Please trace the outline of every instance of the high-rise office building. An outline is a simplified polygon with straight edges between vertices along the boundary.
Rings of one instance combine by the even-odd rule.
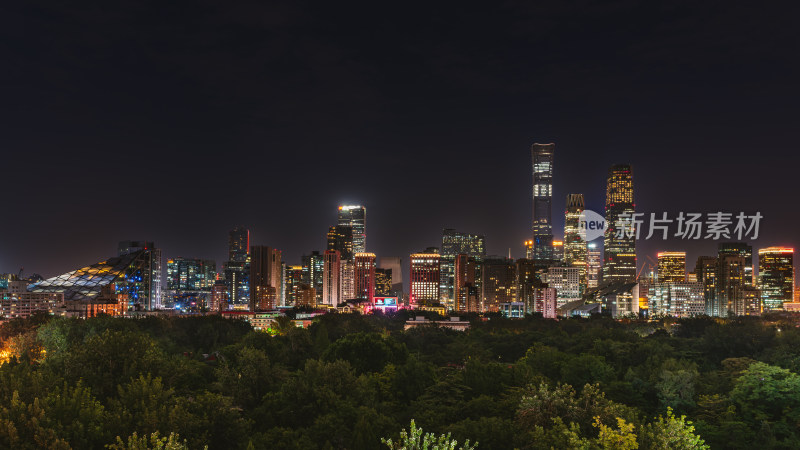
[[[763,300],[764,309],[769,310],[781,309],[784,302],[793,302],[794,284],[793,249],[785,247],[767,247],[758,250],[759,266],[758,283]]]
[[[509,258],[499,257],[486,257],[481,265],[481,292],[482,310],[489,312],[497,312],[500,303],[508,303],[516,301],[516,266],[513,260]]]
[[[357,298],[355,287],[355,264],[354,260],[340,259],[340,279],[339,283],[340,295],[340,303],[349,300],[353,300]]]
[[[376,284],[376,255],[373,253],[355,253],[355,267],[354,271],[355,287],[355,298],[361,299],[365,299],[371,302],[375,296]]]
[[[331,307],[336,307],[340,302],[340,288],[341,266],[341,256],[339,250],[325,250],[323,258],[323,273],[322,304]]]
[[[220,312],[228,310],[228,288],[226,284],[223,280],[216,280],[212,286],[209,306],[209,310],[213,312]]]
[[[683,318],[701,315],[705,313],[705,304],[703,283],[697,282],[673,281],[662,281],[659,276],[659,281],[653,285],[652,289],[653,293],[649,298],[648,312],[650,316],[665,315]]]
[[[248,261],[250,246],[250,240],[249,229],[242,227],[237,227],[229,232],[229,239],[228,243],[229,253],[228,261],[242,262],[246,262]]]
[[[141,294],[134,307],[150,310],[162,308],[162,256],[161,249],[155,247],[154,242],[144,241],[120,241],[118,247],[118,256],[127,256],[144,250],[147,259],[145,267],[142,267],[141,276],[136,278],[135,283],[139,284],[137,289]]]
[[[604,247],[603,282],[616,281],[630,282],[636,279],[636,251],[635,232],[632,215],[635,211],[632,166],[625,164],[611,166],[608,173],[605,212],[605,218],[607,226],[604,238]]]
[[[267,246],[251,246],[250,251],[250,269],[249,273],[250,305],[250,311],[263,311],[275,309],[278,305],[280,293],[282,289],[283,276],[281,251]]]
[[[549,263],[553,258],[553,252],[552,243],[553,239],[552,218],[552,199],[554,143],[541,144],[535,143],[531,146],[533,181],[533,223],[532,227],[533,241],[533,260]]]
[[[590,243],[587,244],[587,288],[594,288],[599,285],[602,266],[602,252],[598,247],[596,243]]]
[[[298,292],[303,283],[303,265],[286,265],[284,279],[285,301],[285,306],[294,306],[296,303]]]
[[[515,270],[516,276],[516,301],[524,304],[524,309],[525,313],[530,313],[534,312],[535,293],[535,289],[542,285],[536,273],[536,266],[533,260],[526,258],[521,258],[516,261],[516,266]]]
[[[393,269],[376,268],[375,271],[375,296],[392,296],[393,290],[393,285],[392,287],[393,279]]]
[[[440,255],[440,303],[448,309],[454,309],[454,301],[457,294],[454,287],[455,256],[461,254],[465,254],[473,258],[478,264],[486,254],[485,239],[483,235],[479,235],[459,232],[454,229],[444,229],[442,235],[442,245]]]
[[[171,291],[191,291],[210,290],[216,280],[216,263],[212,260],[190,258],[176,257],[167,260],[167,289]]]
[[[250,305],[250,287],[249,279],[250,273],[249,266],[249,262],[231,261],[227,261],[224,265],[223,273],[225,282],[228,287],[228,299],[229,305],[236,307],[238,305]]]
[[[718,244],[718,256],[739,256],[743,257],[745,261],[744,272],[744,284],[748,286],[755,286],[753,267],[753,250],[751,246],[743,242],[724,242]]]
[[[228,259],[223,266],[223,270],[225,282],[228,287],[228,303],[232,306],[244,306],[248,307],[252,306],[250,300],[250,283],[249,285],[250,271],[249,265],[250,257],[250,239],[249,230],[243,227],[237,227],[229,231],[228,242]]]
[[[351,225],[337,225],[329,228],[327,236],[327,250],[339,250],[342,259],[347,260],[352,259],[354,254],[353,229]]]
[[[399,298],[402,298],[404,294],[402,267],[402,259],[399,257],[388,257],[382,256],[379,260],[378,266],[379,268],[391,271],[391,281],[392,285],[391,290],[393,294]]]
[[[678,283],[686,281],[686,252],[672,252],[659,252],[657,255],[658,262],[657,271],[657,279],[659,283]]]
[[[425,305],[438,304],[440,299],[440,255],[433,249],[429,249],[424,252],[410,254],[410,303],[415,306],[420,305]]]
[[[524,243],[525,259],[533,260],[533,240],[526,240]]]
[[[704,295],[705,315],[714,316],[716,289],[716,276],[717,258],[710,256],[699,256],[694,271],[697,282],[702,283]]]
[[[361,253],[366,252],[366,207],[358,205],[340,205],[338,215],[338,225],[344,225],[352,227],[353,248],[352,251],[355,253]]]
[[[551,288],[555,288],[557,294],[559,307],[571,301],[579,300],[581,298],[580,279],[580,270],[576,267],[554,267],[548,267],[547,280],[547,285]]]
[[[477,292],[476,287],[477,264],[475,258],[465,253],[456,255],[454,263],[454,284],[455,300],[453,310],[459,312],[466,312],[470,310],[469,306],[471,290],[473,295]]]
[[[323,281],[323,269],[324,265],[323,256],[317,251],[313,251],[308,255],[303,255],[301,259],[303,271],[302,283],[310,287],[316,291],[315,305],[322,303]]]
[[[744,281],[745,276],[744,271],[745,261],[743,257],[739,256],[721,256],[717,258],[717,265],[715,283],[716,285],[715,296],[712,309],[712,315],[721,317],[725,317],[730,314],[738,315],[742,314],[741,308],[737,307],[737,301],[740,297],[740,291],[745,286]]]
[[[581,291],[585,290],[587,285],[588,263],[588,249],[586,240],[580,234],[581,220],[585,208],[583,194],[568,194],[566,201],[564,239],[563,249],[564,257],[564,266],[578,267],[580,274]]]

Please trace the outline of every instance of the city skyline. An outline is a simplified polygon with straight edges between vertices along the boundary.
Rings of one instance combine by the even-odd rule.
[[[637,259],[637,273],[642,270],[645,266],[651,266],[654,270],[657,265],[656,257],[658,253],[665,251],[680,251],[687,252],[687,260],[692,261],[698,257],[712,255],[716,255],[716,246],[721,243],[730,242],[735,242],[737,239],[725,239],[719,240],[703,239],[695,241],[691,240],[683,240],[670,235],[670,239],[664,240],[655,239],[651,240],[636,240],[636,246],[637,254],[641,256]],[[163,259],[162,264],[166,264],[166,259],[171,258],[179,258],[208,259],[217,263],[221,269],[224,260],[225,261],[232,257],[230,247],[233,241],[233,234],[241,230],[247,233],[242,239],[251,245],[262,244],[260,239],[251,237],[252,229],[251,227],[239,224],[227,230],[228,240],[223,253],[227,255],[220,258],[205,258],[201,256],[193,255],[178,255],[169,253],[162,249],[169,248],[169,242],[163,245],[159,242],[156,243],[163,253]],[[323,253],[327,245],[330,246],[330,235],[332,227],[321,227],[328,230],[322,232],[322,238],[317,236],[310,240],[322,241],[324,243],[316,248],[308,248],[300,251],[300,255],[284,257],[284,261],[288,264],[298,264],[302,261],[300,256],[307,254],[314,250],[319,250]],[[774,239],[770,237],[764,232],[763,227],[759,237],[756,241],[747,240],[754,248],[767,247],[772,247],[776,246],[794,248],[794,246],[790,245],[781,244],[781,242],[790,242],[792,239],[786,240]],[[375,252],[378,256],[398,256],[402,258],[406,258],[420,248],[435,247],[441,249],[438,242],[420,242],[416,244],[412,244],[408,251],[398,254],[383,254]],[[564,227],[563,229],[564,219],[563,214],[556,214],[552,221],[556,229],[552,231],[555,241],[563,241]],[[524,240],[514,247],[510,247],[510,253],[514,259],[525,257]],[[490,246],[493,241],[493,236],[488,236],[487,248],[493,249],[486,253],[490,255],[506,255],[509,249],[499,249],[495,246]],[[36,273],[48,278],[72,269],[64,266],[63,270],[48,274],[33,269],[29,270],[25,269],[26,274]],[[341,222],[342,206],[343,202],[338,208],[330,207],[331,210],[337,211],[337,220]],[[603,238],[599,238],[591,241],[602,249],[603,247]],[[272,243],[276,248],[286,254],[281,248],[280,239],[276,242]],[[12,266],[6,270],[0,269],[0,273],[4,272],[9,273],[16,273]],[[485,236],[480,230],[469,230],[467,231]],[[568,208],[569,196],[567,196],[567,201],[560,202],[564,204],[564,208]],[[635,190],[639,188],[640,181],[636,180],[634,182]],[[367,205],[359,206],[362,210],[371,209]],[[646,247],[653,250],[642,251],[641,247]],[[557,226],[560,215],[561,228]],[[439,230],[446,231],[451,228],[445,227]],[[380,231],[370,227],[371,232]],[[525,240],[530,239],[530,234],[524,237]],[[616,164],[611,166],[612,169],[620,165]],[[646,216],[652,211],[645,211]],[[408,267],[403,267],[404,271],[407,271]],[[96,260],[102,258],[102,256],[98,256]],[[687,272],[691,270],[687,265]],[[554,206],[558,208],[559,202]],[[587,211],[593,209],[586,207]],[[153,239],[147,242],[155,242]],[[532,179],[531,183],[536,182]],[[346,208],[356,208],[355,206],[351,207]],[[556,194],[562,194],[557,191]],[[685,249],[694,249],[688,251]]]

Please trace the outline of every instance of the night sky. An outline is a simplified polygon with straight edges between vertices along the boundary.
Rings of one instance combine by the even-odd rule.
[[[0,123],[5,213],[1,223],[0,272],[33,271],[49,277],[114,255],[119,239],[153,240],[169,256],[226,259],[227,231],[238,224],[251,228],[251,243],[282,248],[286,262],[299,265],[301,253],[324,249],[327,227],[334,224],[339,203],[367,205],[367,248],[380,256],[399,256],[440,244],[444,226],[486,235],[489,253],[522,256],[521,244],[531,233],[530,143],[556,142],[553,216],[558,237],[563,233],[563,207],[567,193],[584,193],[589,208],[602,212],[607,168],[614,163],[634,164],[637,211],[762,212],[761,237],[753,246],[784,245],[800,247],[798,193],[800,71],[797,3],[697,2],[487,2],[476,8],[465,3],[345,2],[96,2],[96,6],[34,1],[0,5]],[[715,254],[716,242],[640,241],[640,263],[659,250],[689,250],[689,270],[699,254]]]

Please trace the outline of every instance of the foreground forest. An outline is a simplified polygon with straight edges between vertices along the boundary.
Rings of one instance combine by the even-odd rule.
[[[407,316],[401,313],[394,317],[329,314],[318,318],[308,330],[282,319],[272,334],[252,331],[247,323],[217,316],[129,319],[104,317],[82,320],[42,316],[7,322],[0,329],[5,364],[0,367],[0,447],[22,449],[164,448],[217,449],[388,449],[382,438],[392,439],[395,449],[401,432],[413,422],[427,433],[450,434],[453,441],[477,443],[479,449],[600,448],[800,448],[800,330],[795,316],[721,320],[709,318],[620,322],[604,317],[555,321],[534,317],[518,320],[474,317],[468,333],[425,327],[402,331]]]

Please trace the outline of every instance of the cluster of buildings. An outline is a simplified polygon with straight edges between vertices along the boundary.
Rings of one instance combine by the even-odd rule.
[[[554,144],[532,144],[532,238],[524,242],[525,258],[488,255],[485,236],[444,228],[440,244],[408,255],[408,292],[404,291],[401,257],[379,257],[367,251],[366,208],[360,205],[339,205],[337,223],[327,228],[327,249],[303,255],[299,265],[287,264],[278,248],[251,244],[249,229],[237,227],[228,233],[228,259],[219,268],[214,260],[178,257],[168,258],[164,268],[161,251],[151,241],[121,241],[117,256],[49,279],[25,279],[9,275],[0,277],[0,303],[3,317],[22,317],[42,309],[55,314],[89,317],[102,313],[116,315],[163,310],[175,313],[216,312],[232,315],[247,313],[268,319],[266,313],[289,307],[303,307],[326,311],[390,311],[400,308],[431,310],[446,314],[498,312],[513,318],[537,312],[548,318],[606,312],[615,317],[634,315],[683,317],[704,314],[715,316],[760,314],[768,310],[800,310],[794,283],[793,249],[780,247],[758,249],[758,275],[754,271],[754,249],[745,242],[720,242],[717,255],[699,257],[693,270],[687,273],[685,252],[659,252],[656,269],[637,271],[636,235],[619,228],[635,211],[632,166],[625,164],[612,165],[608,170],[602,247],[587,236],[584,195],[576,193],[566,195],[563,240],[555,240],[552,217]]]

